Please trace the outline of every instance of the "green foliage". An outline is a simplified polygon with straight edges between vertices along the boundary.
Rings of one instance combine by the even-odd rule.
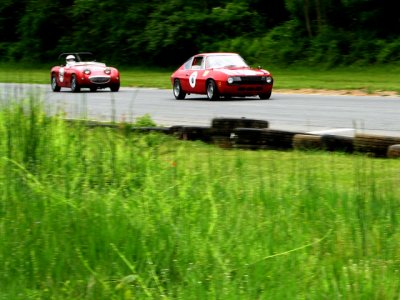
[[[56,2],[48,0],[44,0],[40,1],[28,1],[25,8],[25,12],[19,21],[17,33],[19,34],[20,39],[14,49],[14,55],[26,61],[49,61],[53,57],[59,54],[59,50],[57,46],[59,39],[60,33],[71,28],[71,21],[67,14],[59,14],[59,11],[63,11],[67,10],[70,4],[69,1],[62,1]]]
[[[70,0],[56,1],[42,0],[11,2],[7,0],[0,3],[0,28],[8,28],[0,33],[0,53],[2,61],[51,62],[60,52],[75,51],[93,51],[98,59],[108,63],[129,66],[149,66],[175,67],[195,53],[206,51],[237,51],[252,61],[265,65],[270,62],[287,66],[292,64],[333,66],[338,65],[389,63],[398,63],[397,46],[399,22],[393,1],[333,0],[250,0],[221,0],[217,1],[205,0],[193,2],[178,0],[158,1],[154,0],[144,1],[115,0],[105,1]]]
[[[380,63],[384,64],[391,63],[395,61],[400,61],[400,40],[398,37],[397,39],[386,41],[377,41],[378,45],[379,51],[376,58],[377,62]]]
[[[269,33],[264,35],[260,38],[248,37],[238,37],[233,39],[225,40],[215,43],[215,46],[218,51],[228,51],[239,52],[243,56],[247,58],[249,63],[252,64],[257,63],[266,66],[273,64],[285,66],[301,61],[305,60],[305,52],[307,48],[306,40],[301,38],[301,28],[297,22],[293,21],[289,21],[282,25],[274,28]]]
[[[152,119],[150,115],[148,114],[146,114],[142,116],[137,118],[133,124],[134,127],[156,127],[157,125]]]

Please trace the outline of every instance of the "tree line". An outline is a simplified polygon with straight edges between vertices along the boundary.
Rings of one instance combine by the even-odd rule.
[[[0,61],[55,62],[60,52],[91,51],[102,60],[127,66],[146,65],[168,67],[181,63],[190,56],[199,52],[231,51],[238,52],[251,63],[259,63],[265,65],[289,65],[293,64],[334,66],[341,65],[381,64],[398,63],[400,59],[400,16],[397,11],[396,1],[388,0],[201,0],[194,1],[178,0],[35,0],[1,0],[0,5]]]

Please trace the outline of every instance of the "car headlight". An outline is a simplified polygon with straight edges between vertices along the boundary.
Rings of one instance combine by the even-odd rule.
[[[232,83],[241,81],[241,78],[239,76],[236,76],[232,77],[228,77],[228,81],[227,79],[228,84],[232,84]]]
[[[88,75],[92,74],[91,73],[90,69],[85,69],[84,72],[84,74]]]
[[[111,69],[110,68],[106,68],[104,71],[104,73],[108,75],[111,74]]]
[[[267,82],[265,83],[271,84],[272,82],[273,81],[271,76],[264,76],[260,79],[262,79],[262,81]]]

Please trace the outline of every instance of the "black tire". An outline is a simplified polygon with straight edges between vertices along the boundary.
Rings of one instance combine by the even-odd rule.
[[[62,87],[58,86],[56,76],[55,74],[52,74],[51,79],[51,87],[53,92],[58,92],[62,89],[60,88]]]
[[[252,128],[235,128],[232,133],[231,135],[231,139],[233,140],[234,145],[261,145],[262,140],[261,137],[263,130],[264,129]]]
[[[397,144],[400,144],[400,137],[394,137],[377,135],[369,134],[356,134],[354,138],[354,151],[361,153],[366,153],[371,156],[380,157],[387,157],[387,151],[389,146]]]
[[[206,90],[208,99],[211,100],[218,100],[219,98],[219,93],[218,89],[214,80],[208,80],[206,86]]]
[[[272,92],[272,91],[267,92],[269,93],[264,93],[259,95],[259,98],[262,100],[269,100],[271,96]]]
[[[321,140],[321,136],[316,135],[304,134],[295,134],[293,138],[293,148],[297,150],[324,150],[323,145]]]
[[[175,79],[174,81],[173,88],[173,92],[174,96],[177,100],[181,100],[185,99],[186,95],[186,93],[182,90],[180,81],[179,79]]]
[[[229,149],[232,148],[232,142],[231,138],[226,136],[222,136],[214,135],[215,136],[211,136],[211,140],[213,144],[221,148]]]
[[[74,73],[71,77],[71,88],[72,92],[78,92],[80,91],[80,87],[77,81],[76,75]]]
[[[233,130],[233,135],[234,145],[238,144],[241,148],[244,145],[257,145],[261,149],[266,149],[283,150],[292,149],[292,144],[293,136],[299,133],[299,132],[284,131],[280,130],[265,128],[259,128],[261,129],[253,128],[237,128]]]
[[[114,84],[110,86],[110,90],[113,92],[118,92],[120,88],[120,84],[118,83],[116,84]]]
[[[396,145],[392,145],[388,147],[387,153],[387,157],[390,158],[400,158],[400,144],[394,144]]]
[[[331,135],[322,135],[321,138],[322,143],[325,150],[330,151],[338,151],[342,152],[351,153],[354,151],[353,142],[354,138],[352,137],[341,136]]]
[[[215,132],[217,132],[221,135],[230,135],[236,127],[237,128],[268,128],[269,126],[269,122],[264,120],[251,119],[243,118],[213,118],[211,123],[211,127],[213,128]]]
[[[184,140],[198,140],[206,142],[210,142],[211,141],[212,131],[210,127],[206,126],[183,126],[182,129],[180,138]]]

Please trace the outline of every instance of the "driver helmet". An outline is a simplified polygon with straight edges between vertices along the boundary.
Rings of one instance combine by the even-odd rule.
[[[75,56],[73,55],[68,55],[66,58],[66,62],[69,63],[75,62]]]

